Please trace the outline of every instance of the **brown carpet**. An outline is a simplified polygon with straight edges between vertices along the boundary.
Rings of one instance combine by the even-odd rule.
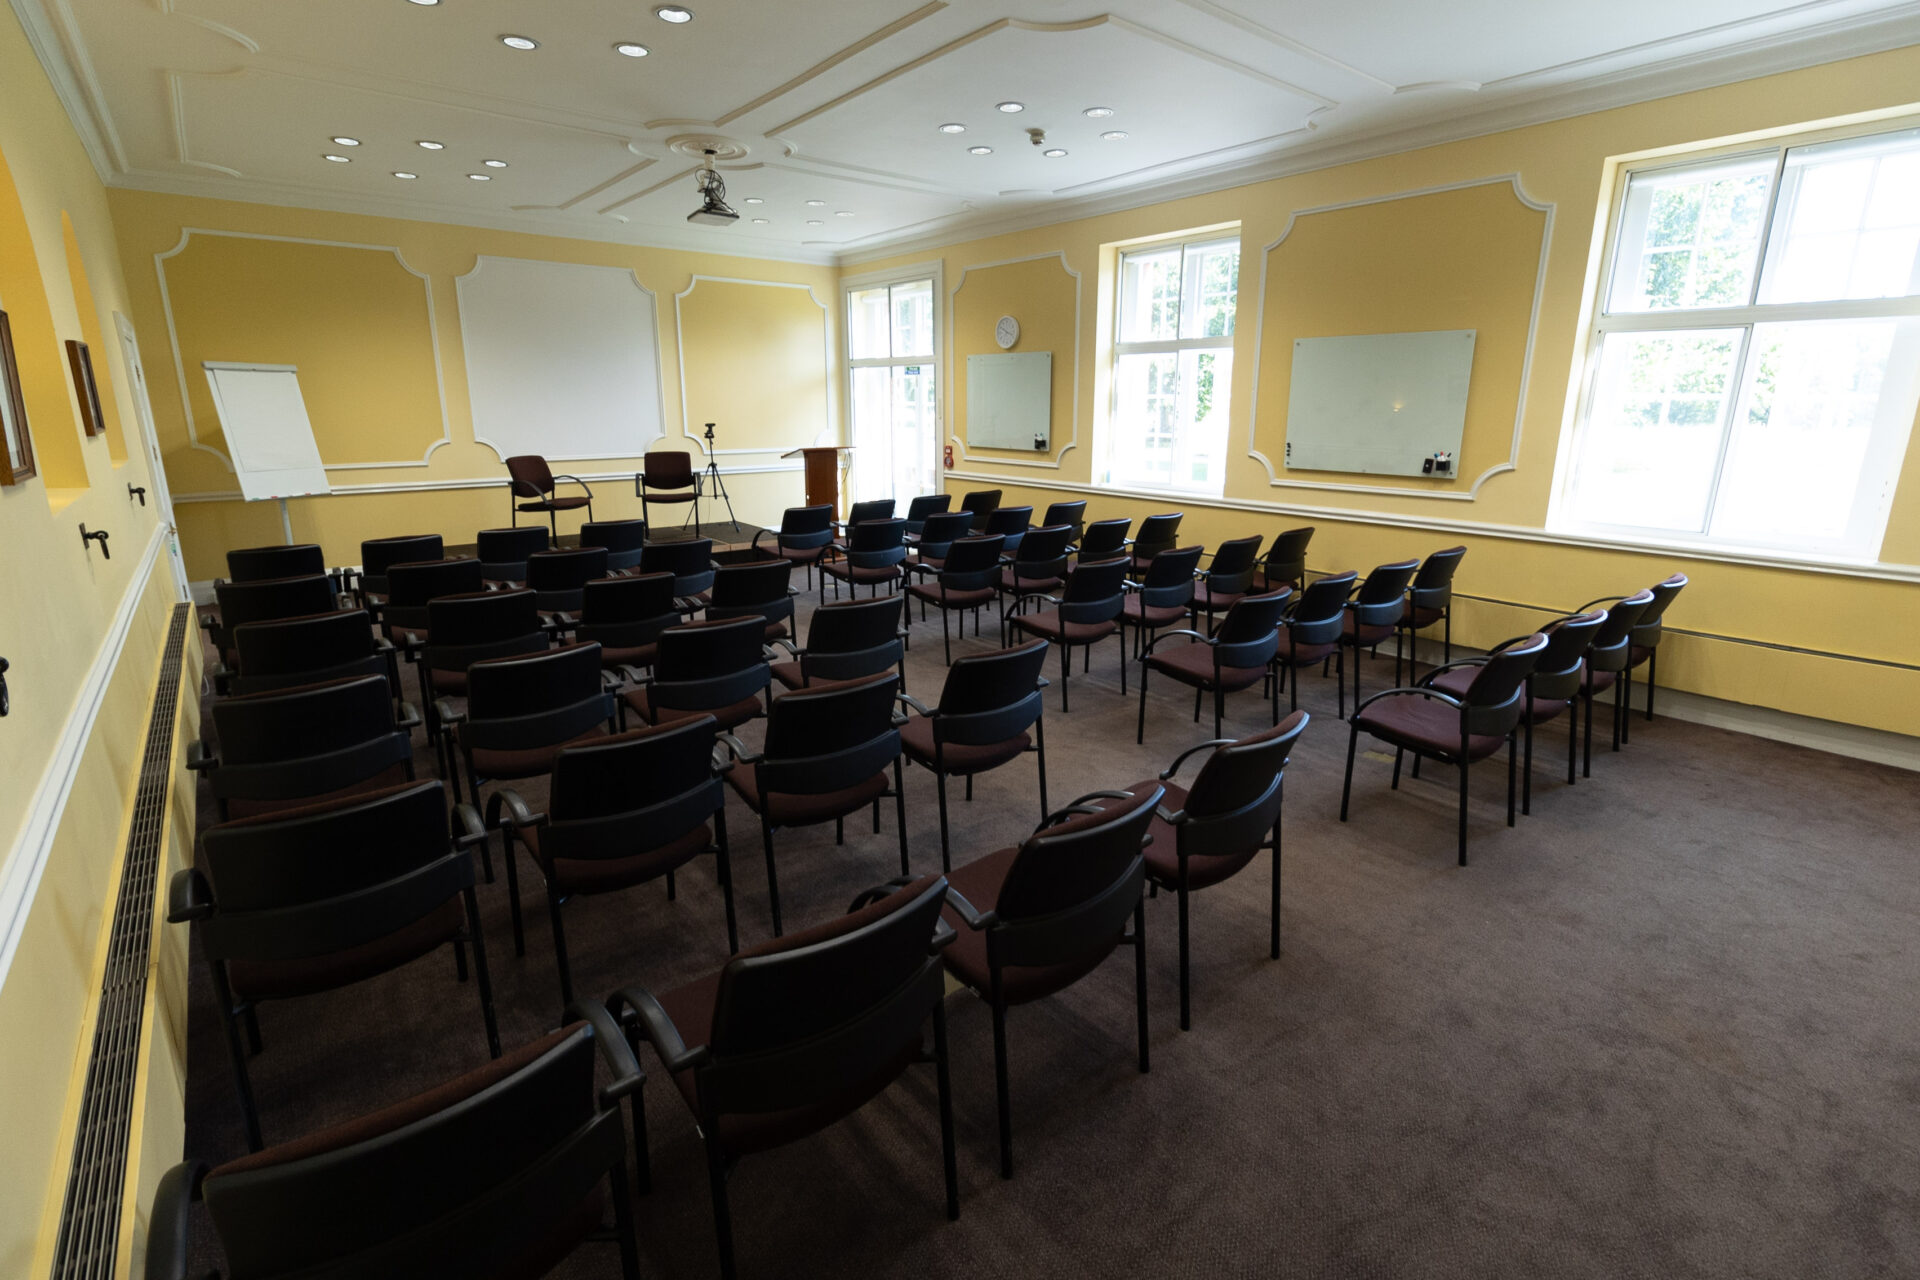
[[[1815,1277],[1920,1275],[1919,881],[1913,869],[1920,791],[1913,774],[1666,719],[1640,723],[1626,752],[1596,756],[1593,779],[1565,786],[1563,727],[1540,731],[1533,816],[1504,827],[1505,762],[1475,769],[1469,869],[1455,867],[1453,774],[1440,769],[1391,793],[1386,758],[1360,756],[1350,825],[1336,821],[1347,730],[1333,715],[1333,683],[1305,675],[1301,703],[1315,714],[1288,776],[1283,959],[1266,958],[1267,860],[1193,902],[1194,1030],[1178,1031],[1173,900],[1148,904],[1153,1071],[1135,1071],[1131,963],[1123,954],[1066,993],[1011,1014],[1016,1179],[997,1177],[990,1018],[967,994],[950,998],[963,1214],[944,1220],[932,1073],[917,1071],[855,1116],[798,1145],[743,1161],[731,1183],[742,1276]],[[419,1091],[486,1059],[477,1001],[440,954],[356,988],[262,1010],[266,1047],[251,1066],[268,1141],[283,1140]],[[658,887],[571,903],[566,923],[578,990],[603,994],[633,983],[664,989],[714,969],[726,958],[720,896],[708,865],[681,877],[677,902]],[[1145,748],[1133,745],[1135,698],[1120,698],[1113,641],[1073,681],[1071,714],[1048,692],[1049,800],[1137,781],[1207,735],[1185,690],[1156,682]],[[636,1205],[644,1276],[717,1275],[703,1153],[681,1100],[643,1048],[656,1190]],[[898,872],[892,805],[879,836],[855,821],[838,849],[829,827],[779,833],[780,882],[789,930],[841,911],[858,890]],[[555,1024],[559,999],[542,890],[525,876],[528,956],[513,958],[503,880],[480,890],[504,1039],[511,1046]],[[191,1008],[187,1154],[216,1163],[245,1150],[218,1022],[196,957]],[[980,778],[973,802],[953,804],[956,863],[1017,841],[1040,815],[1031,758]],[[735,798],[730,808],[743,943],[770,933],[756,823]],[[939,865],[932,778],[909,771],[908,818],[916,870]],[[931,702],[942,679],[938,620],[916,625],[908,688]],[[590,1244],[556,1274],[617,1276],[612,1248]],[[1266,726],[1266,705],[1247,693],[1229,699],[1229,735]],[[1369,690],[1390,683],[1391,661],[1367,663]],[[196,1260],[216,1262],[202,1219]]]

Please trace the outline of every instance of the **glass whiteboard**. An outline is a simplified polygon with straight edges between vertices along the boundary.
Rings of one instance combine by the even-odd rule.
[[[1288,409],[1285,464],[1290,469],[1419,476],[1437,452],[1452,456],[1452,468],[1438,479],[1457,477],[1476,335],[1474,329],[1299,339],[1295,340]]]

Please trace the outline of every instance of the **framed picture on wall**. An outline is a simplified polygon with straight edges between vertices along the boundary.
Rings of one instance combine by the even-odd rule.
[[[31,442],[9,320],[6,312],[0,310],[0,484],[13,484],[32,476],[34,470]]]
[[[78,401],[81,407],[86,434],[91,437],[103,434],[105,429],[104,418],[88,345],[80,340],[66,340],[65,347]]]

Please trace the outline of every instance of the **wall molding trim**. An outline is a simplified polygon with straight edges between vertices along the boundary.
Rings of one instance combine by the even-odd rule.
[[[1885,563],[1870,565],[1752,553],[1659,542],[1633,542],[1517,525],[1280,502],[1254,498],[1226,499],[1179,492],[1116,487],[980,471],[949,470],[942,473],[946,479],[1060,490],[1134,501],[1163,501],[1177,506],[1266,513],[1365,525],[1414,529],[1460,535],[1686,559],[1881,581],[1920,583],[1920,565]]]
[[[824,438],[838,431],[832,404],[833,369],[834,365],[832,309],[814,293],[812,285],[801,282],[767,280],[700,274],[690,276],[687,288],[675,294],[674,317],[683,439],[695,445],[703,455],[718,456],[730,453],[771,453],[774,448],[708,451],[703,437],[692,434],[687,397],[685,333],[682,317],[682,301],[703,282],[782,288],[803,290],[822,312],[823,364],[828,400],[824,423],[808,443],[816,446],[827,442]]]
[[[948,438],[958,449],[957,457],[963,462],[1041,469],[1060,470],[1066,453],[1079,446],[1081,355],[1083,337],[1084,283],[1082,273],[1071,268],[1064,249],[963,266],[948,293],[946,303],[946,339],[944,345],[947,380],[946,392],[943,398]],[[1028,461],[1014,458],[976,457],[968,453],[966,440],[954,412],[955,383],[954,300],[964,286],[968,273],[1058,258],[1062,270],[1074,281],[1075,298],[1072,411],[1072,434],[1066,444],[1057,450],[1051,461]]]
[[[158,523],[153,529],[64,724],[28,806],[25,823],[0,869],[0,988],[4,985],[27,919],[106,692],[117,669],[141,598],[148,588],[156,560],[171,534],[170,526]]]
[[[1518,469],[1529,387],[1548,268],[1555,203],[1537,200],[1526,194],[1518,171],[1500,175],[1384,194],[1293,211],[1278,236],[1262,248],[1258,289],[1251,399],[1248,409],[1247,456],[1260,463],[1271,487],[1334,490],[1442,500],[1473,502],[1491,477]],[[1258,447],[1259,398],[1270,254],[1288,238],[1302,217],[1501,184],[1510,184],[1514,198],[1528,209],[1545,212],[1508,456],[1480,473],[1466,493],[1401,486],[1374,486],[1351,483],[1280,479],[1272,462]]]
[[[170,249],[154,255],[160,298],[191,448],[214,455],[230,473],[235,470],[227,452],[205,443],[199,438],[165,270],[165,261],[184,252],[195,235],[287,243],[391,253],[401,269],[420,280],[426,302],[429,337],[433,355],[442,431],[439,438],[430,442],[419,460],[361,463],[322,463],[325,471],[386,469],[427,466],[435,450],[452,442],[447,404],[443,357],[432,290],[431,276],[410,266],[399,248],[392,246],[224,230],[188,226],[182,228],[178,242]]]

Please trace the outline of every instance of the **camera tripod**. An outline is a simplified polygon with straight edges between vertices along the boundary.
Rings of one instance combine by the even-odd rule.
[[[731,505],[730,497],[714,453],[715,424],[710,422],[705,424],[704,438],[709,461],[701,474],[702,489],[709,480],[712,486],[711,492],[718,494],[728,510],[730,520],[736,528],[739,523]]]

